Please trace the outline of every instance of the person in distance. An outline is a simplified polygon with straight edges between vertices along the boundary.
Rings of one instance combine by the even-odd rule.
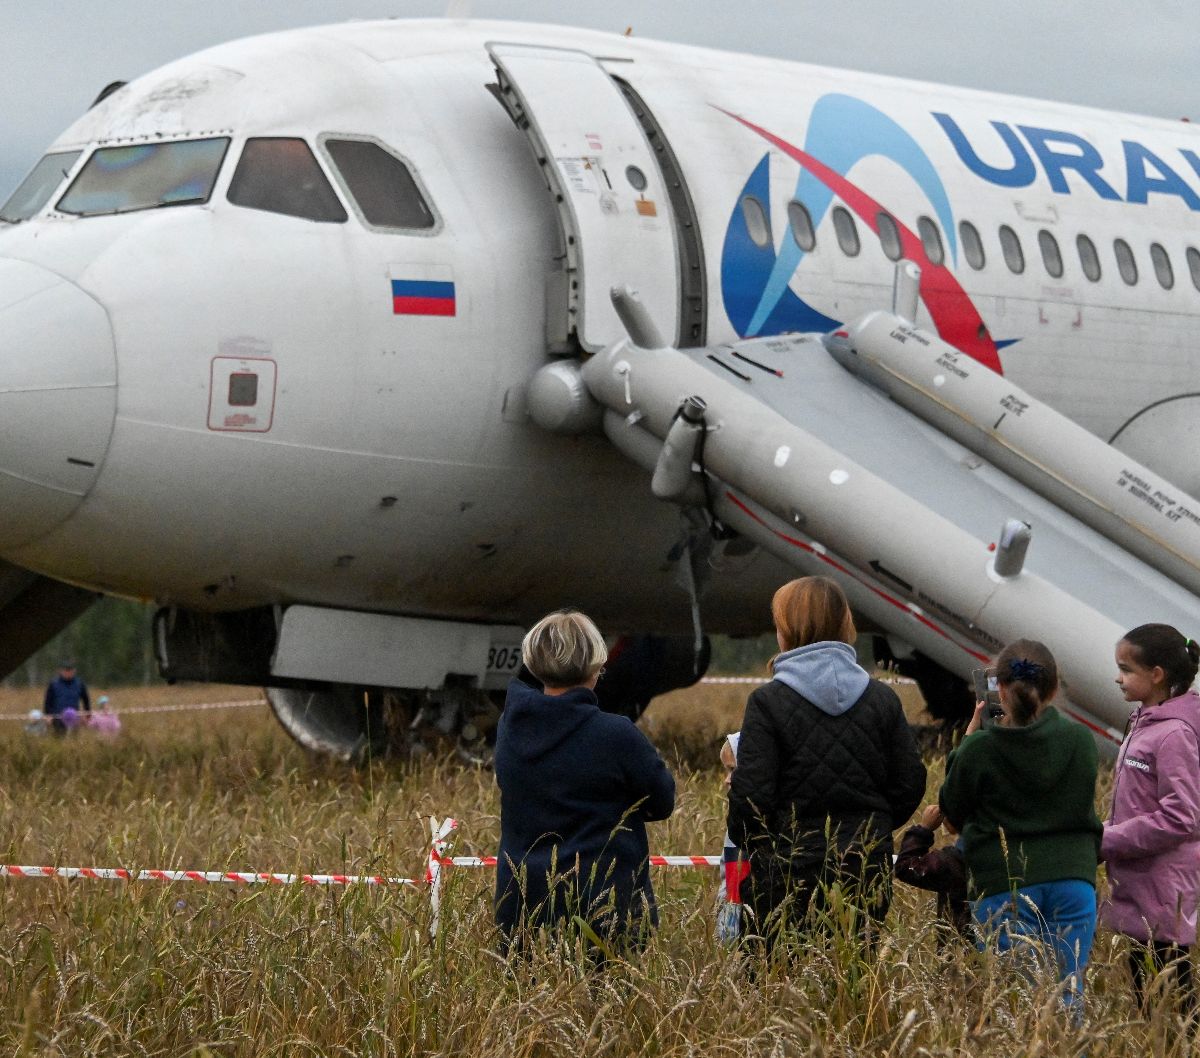
[[[87,686],[77,674],[75,662],[68,660],[61,664],[57,675],[47,686],[43,707],[43,715],[49,719],[54,734],[62,735],[78,724],[80,709],[90,714],[91,704]]]

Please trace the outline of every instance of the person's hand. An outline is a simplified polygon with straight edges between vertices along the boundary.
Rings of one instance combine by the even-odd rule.
[[[986,701],[980,700],[977,703],[971,720],[967,726],[965,733],[968,736],[980,730],[987,705]]]
[[[924,809],[921,815],[920,822],[922,826],[930,830],[936,830],[942,824],[944,816],[938,804],[930,804]]]

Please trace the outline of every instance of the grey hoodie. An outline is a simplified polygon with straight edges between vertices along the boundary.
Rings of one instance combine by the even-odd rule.
[[[775,659],[773,679],[782,683],[831,716],[841,716],[856,704],[869,684],[869,677],[866,671],[858,665],[856,652],[851,645],[841,642],[821,641],[779,654]]]

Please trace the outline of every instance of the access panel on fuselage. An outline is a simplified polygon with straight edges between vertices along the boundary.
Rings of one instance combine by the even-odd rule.
[[[499,73],[502,102],[529,137],[556,199],[565,237],[569,292],[567,302],[568,326],[586,351],[599,351],[625,335],[611,302],[610,288],[627,284],[636,289],[666,341],[673,341],[678,330],[679,278],[673,214],[661,172],[642,130],[618,86],[592,56],[580,51],[495,42],[487,47]]]

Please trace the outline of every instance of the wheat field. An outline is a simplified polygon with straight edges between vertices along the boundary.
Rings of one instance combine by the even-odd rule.
[[[455,869],[448,878],[440,934],[430,941],[428,897],[418,888],[356,889],[0,879],[0,1055],[293,1056],[490,1055],[560,1056],[645,1055],[1184,1055],[1189,1041],[1165,1005],[1144,1019],[1132,1008],[1121,942],[1103,933],[1097,941],[1084,1023],[1072,1026],[1059,1011],[1051,982],[1023,977],[992,956],[955,947],[939,950],[930,896],[897,884],[895,905],[878,956],[869,962],[843,932],[809,944],[794,963],[753,976],[713,939],[714,870],[657,870],[662,926],[644,954],[597,973],[567,947],[538,949],[527,962],[507,963],[494,954],[488,870]],[[278,729],[265,706],[212,711],[125,715],[121,740],[29,738],[9,719],[0,760],[0,846],[5,863],[419,876],[427,853],[429,817],[454,814],[463,822],[456,852],[494,852],[498,800],[492,776],[437,757],[350,770],[310,759]],[[674,818],[650,827],[652,852],[716,852],[723,836],[723,796],[714,756],[721,734],[736,727],[746,687],[700,687],[656,702],[642,722],[675,766],[680,789]],[[117,707],[246,698],[242,687],[111,691]],[[0,691],[0,714],[21,713],[37,703],[28,692]],[[931,763],[930,793],[935,795],[941,767]]]

